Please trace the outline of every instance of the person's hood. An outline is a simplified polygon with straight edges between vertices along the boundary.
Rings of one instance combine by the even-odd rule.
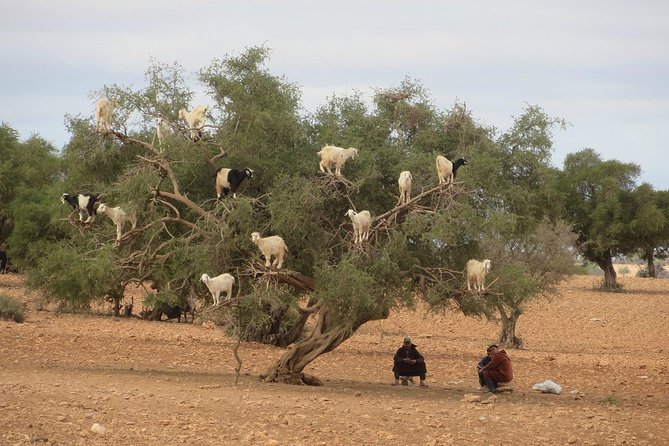
[[[505,356],[506,358],[510,360],[510,358],[504,349],[499,349],[501,350],[498,350],[496,354],[501,354]]]

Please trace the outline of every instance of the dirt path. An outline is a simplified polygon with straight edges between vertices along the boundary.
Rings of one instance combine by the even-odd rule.
[[[282,354],[283,350],[249,342],[240,348],[245,373],[236,388],[232,385],[234,377],[233,341],[218,328],[97,316],[60,314],[35,310],[36,296],[27,295],[18,276],[0,276],[0,293],[19,297],[30,309],[23,325],[0,320],[0,445],[25,445],[44,439],[58,445],[222,445],[226,444],[345,445],[478,445],[594,444],[669,445],[669,382],[667,326],[669,310],[669,281],[625,278],[626,294],[606,294],[593,291],[594,277],[577,277],[562,286],[562,297],[534,303],[520,319],[518,330],[529,350],[510,350],[515,372],[514,394],[498,396],[492,404],[462,402],[463,395],[478,393],[474,367],[485,346],[496,338],[498,326],[452,313],[428,315],[423,311],[394,313],[388,320],[367,324],[339,349],[318,359],[308,371],[325,380],[325,387],[303,387],[259,383],[255,376]],[[407,333],[427,358],[429,389],[390,386],[392,354]],[[544,395],[532,391],[530,386],[549,378],[565,387],[562,395]],[[90,431],[94,422],[108,428],[104,436]]]

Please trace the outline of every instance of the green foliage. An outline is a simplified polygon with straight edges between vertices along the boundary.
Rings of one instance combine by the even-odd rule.
[[[613,160],[605,161],[592,149],[586,149],[565,158],[564,170],[560,176],[559,188],[564,199],[564,216],[573,223],[575,232],[579,234],[577,245],[585,258],[598,264],[605,271],[604,289],[614,290],[619,288],[611,262],[614,256],[632,253],[638,248],[638,241],[631,237],[629,231],[633,213],[629,205],[629,197],[635,186],[634,182],[640,171],[637,165]]]
[[[388,308],[383,295],[383,289],[374,277],[359,267],[349,257],[344,257],[335,265],[324,265],[316,269],[315,278],[319,286],[315,296],[321,303],[332,310],[334,318],[338,321],[349,321],[352,325],[359,320],[371,320],[381,318]]]
[[[5,295],[0,295],[0,319],[12,320],[18,323],[22,323],[25,319],[23,306],[20,302],[13,298]]]
[[[67,210],[59,200],[60,196],[58,184],[39,189],[27,188],[19,189],[10,209],[15,221],[13,230],[8,241],[8,254],[15,266],[22,270],[36,266],[38,260],[44,257],[49,245],[74,234],[74,230],[60,219],[73,210],[68,205]]]
[[[38,136],[32,136],[24,142],[19,141],[18,133],[14,129],[3,123],[0,127],[0,180],[0,222],[0,246],[10,237],[16,221],[22,218],[15,216],[12,210],[12,203],[23,190],[33,190],[38,191],[57,180],[60,175],[60,161],[57,157],[55,147]]]
[[[262,45],[216,60],[197,74],[207,92],[208,124],[199,143],[184,137],[185,123],[177,117],[180,108],[192,109],[194,96],[181,66],[152,63],[146,73],[146,85],[138,88],[110,85],[93,94],[118,101],[113,127],[128,137],[96,134],[91,117],[70,117],[67,122],[72,135],[62,155],[64,176],[44,185],[44,197],[27,190],[11,209],[18,217],[12,249],[30,267],[29,284],[44,289],[49,298],[83,308],[98,298],[119,296],[128,280],[149,280],[158,290],[145,303],[180,303],[195,297],[202,301],[210,293],[199,280],[203,272],[213,277],[227,271],[235,276],[235,305],[211,311],[211,318],[234,325],[248,338],[285,346],[297,340],[311,308],[322,330],[347,326],[351,332],[369,320],[386,317],[393,305],[411,305],[417,297],[439,308],[455,302],[466,314],[492,316],[496,310],[513,312],[530,299],[544,294],[574,267],[567,227],[559,222],[561,198],[571,192],[567,186],[557,189],[559,174],[550,165],[553,130],[565,125],[561,119],[549,117],[538,106],[528,106],[507,131],[499,133],[478,123],[463,103],[442,111],[436,107],[422,83],[406,78],[396,86],[375,90],[371,105],[359,94],[332,97],[313,114],[302,117],[299,87],[267,69],[270,50]],[[56,200],[63,191],[100,193],[107,204],[138,212],[139,226],[114,247],[115,227],[104,214],[88,226],[64,220],[71,210]],[[462,292],[463,270],[469,258],[492,258],[491,291],[497,298],[488,300]],[[283,237],[289,248],[285,263],[288,274],[265,270],[257,247],[249,239],[253,231]],[[324,176],[318,170],[318,151],[326,144],[359,148],[359,156],[345,164],[343,180]],[[215,199],[213,170],[223,167],[255,169],[255,178],[245,180],[235,198]],[[435,155],[468,159],[451,188],[436,188]],[[375,219],[370,241],[353,245],[351,220],[345,216],[348,209],[369,210]],[[397,177],[403,169],[413,174],[413,196],[429,191],[419,202],[390,214],[398,199]],[[163,117],[177,133],[159,148],[154,137],[156,118]],[[329,352],[342,337],[323,349]],[[17,144],[8,132],[8,145]]]
[[[65,302],[73,309],[86,309],[94,300],[99,299],[110,293],[110,284],[115,283],[117,289],[120,284],[120,266],[111,246],[104,246],[97,250],[87,252],[83,244],[72,244],[52,243],[38,260],[36,268],[30,270],[27,276],[27,286],[44,290],[47,300]]]

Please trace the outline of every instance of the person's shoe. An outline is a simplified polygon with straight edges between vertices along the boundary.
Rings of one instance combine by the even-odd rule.
[[[404,378],[405,379],[401,379],[401,385],[404,386],[408,386],[409,384],[409,383],[408,379]]]
[[[399,380],[395,379],[391,384],[392,386],[396,386],[400,384]]]
[[[419,384],[419,387],[429,387],[424,380],[421,380]]]

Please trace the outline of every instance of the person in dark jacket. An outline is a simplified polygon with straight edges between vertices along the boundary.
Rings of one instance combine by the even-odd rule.
[[[401,376],[403,380],[401,384],[407,385],[406,377],[420,376],[420,386],[427,387],[426,380],[426,366],[424,358],[418,351],[415,345],[411,343],[411,338],[405,337],[402,346],[396,351],[394,358],[394,365],[392,370],[395,378],[392,385],[399,385]]]
[[[478,373],[479,383],[481,387],[481,390],[487,390],[487,386],[481,371],[492,359],[492,353],[493,347],[497,347],[496,345],[492,345],[487,348],[486,355],[480,360],[476,367]]]
[[[511,361],[505,350],[501,349],[496,345],[492,345],[487,349],[492,359],[478,372],[482,375],[489,392],[495,392],[499,383],[507,383],[513,380],[513,375]]]

